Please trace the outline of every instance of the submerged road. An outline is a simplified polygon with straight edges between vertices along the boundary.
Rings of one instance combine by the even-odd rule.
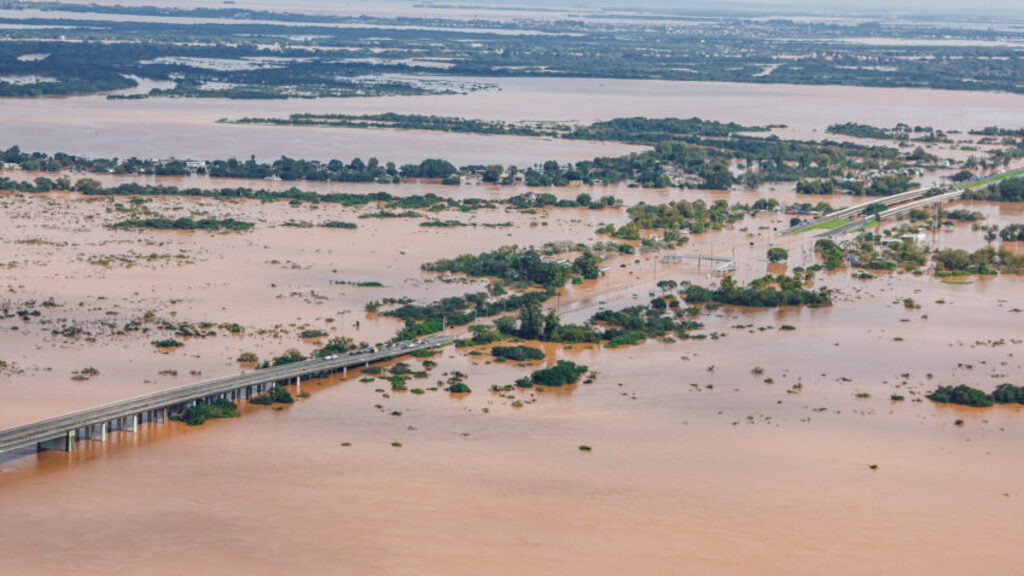
[[[282,384],[300,383],[303,378],[318,377],[403,356],[418,350],[438,347],[455,341],[454,336],[435,336],[413,341],[407,341],[384,347],[261,369],[148,394],[6,430],[0,432],[0,453],[33,446],[72,451],[77,438],[106,439],[108,431],[116,429],[135,431],[140,420],[166,420],[169,413],[179,412],[198,403],[209,403],[220,398],[232,399],[246,398]]]

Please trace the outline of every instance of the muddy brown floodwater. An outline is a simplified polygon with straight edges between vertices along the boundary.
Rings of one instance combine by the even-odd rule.
[[[962,383],[990,390],[1002,382],[1022,383],[1024,278],[1006,275],[947,283],[926,274],[882,273],[867,281],[846,269],[818,274],[814,284],[837,290],[834,307],[752,310],[725,306],[701,314],[703,340],[655,341],[618,349],[540,344],[548,357],[532,365],[491,362],[488,350],[444,349],[404,393],[366,372],[302,383],[310,395],[281,410],[243,404],[243,417],[191,428],[179,423],[143,426],[138,434],[114,433],[111,442],[81,441],[76,452],[21,452],[0,457],[0,573],[26,575],[135,573],[146,574],[647,574],[1012,574],[1020,570],[1019,526],[1024,522],[1024,407],[952,408],[923,399],[935,386]],[[424,229],[417,219],[358,218],[377,208],[150,197],[144,207],[163,215],[234,217],[257,225],[248,233],[125,231],[106,227],[125,217],[129,199],[57,194],[0,194],[0,303],[28,314],[0,319],[0,428],[249,368],[235,361],[245,351],[266,359],[294,347],[308,354],[318,343],[298,337],[306,328],[374,343],[392,336],[401,323],[363,311],[372,299],[410,297],[421,303],[483,289],[485,283],[424,273],[420,264],[452,255],[551,241],[595,242],[599,225],[627,221],[625,210],[556,209],[529,214],[502,209],[432,214],[477,226]],[[569,322],[582,322],[598,310],[645,303],[661,278],[710,284],[718,279],[705,263],[663,260],[666,251],[609,259],[607,276],[565,288],[550,304]],[[813,236],[781,237],[789,216],[762,212],[726,230],[700,235],[672,254],[734,256],[739,282],[814,263]],[[749,203],[761,196],[793,202],[792,185],[726,192],[594,188],[556,189],[560,196],[613,193],[631,204],[695,198]],[[561,358],[584,364],[596,374],[592,382],[560,389],[490,392]],[[505,197],[523,189],[410,182],[398,186],[298,183],[314,190]],[[211,324],[217,336],[185,339],[179,350],[161,354],[150,341],[172,336],[161,324]],[[924,239],[929,248],[984,247],[983,233],[961,223]],[[949,207],[982,211],[987,226],[1024,222],[1021,206],[959,201]],[[139,181],[204,187],[240,185],[237,181],[103,176],[105,184]],[[457,397],[442,390],[453,371],[463,372],[473,393]],[[291,227],[285,222],[354,221],[356,230]],[[769,244],[790,249],[789,268],[763,261]],[[798,198],[847,205],[849,197]],[[232,323],[244,330],[235,336],[216,326]],[[100,374],[73,380],[87,366]],[[136,321],[149,331],[123,331]],[[260,181],[242,185],[289,187]],[[405,358],[418,371],[423,359]]]
[[[976,92],[825,86],[806,86],[594,79],[520,78],[471,78],[458,80],[487,84],[495,88],[464,95],[410,96],[304,100],[149,99],[132,101],[107,100],[102,96],[0,101],[0,146],[20,145],[25,150],[82,154],[97,157],[191,158],[202,159],[257,156],[260,160],[288,157],[325,160],[375,157],[400,164],[440,156],[460,165],[498,163],[524,166],[548,160],[575,161],[622,155],[641,148],[625,144],[395,130],[374,130],[217,124],[218,118],[285,117],[293,113],[410,113],[512,121],[554,121],[587,123],[619,117],[694,117],[752,125],[785,124],[788,128],[777,131],[782,137],[819,138],[831,123],[853,121],[891,128],[898,123],[962,130],[1019,126],[1024,95]]]

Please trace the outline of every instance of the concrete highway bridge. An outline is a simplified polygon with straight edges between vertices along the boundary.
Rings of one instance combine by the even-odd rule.
[[[789,228],[781,233],[785,235],[798,233],[824,223],[852,216],[862,216],[867,208],[873,205],[882,205],[890,208],[878,214],[877,219],[882,220],[901,215],[912,210],[958,199],[969,190],[983,189],[1006,179],[1024,177],[1024,168],[1006,171],[942,192],[933,194],[939,187],[922,188],[884,197],[878,197],[862,203],[835,211],[820,217]],[[871,218],[857,220],[836,228],[826,231],[818,236],[831,237],[858,230],[873,219]]]
[[[0,431],[0,453],[29,447],[73,451],[77,439],[90,439],[105,441],[109,432],[116,430],[137,431],[139,424],[145,422],[166,422],[170,415],[180,413],[194,405],[211,403],[219,399],[237,400],[250,398],[278,386],[293,384],[300,385],[303,379],[320,377],[339,372],[347,375],[347,370],[407,355],[417,350],[438,347],[455,341],[454,336],[436,336],[366,350],[261,369],[148,394],[6,430]]]
[[[782,234],[794,234],[823,223],[829,221],[863,214],[866,209],[873,205],[889,206],[918,199],[937,189],[936,187],[930,187],[912,190],[894,195],[874,197],[869,201],[857,204],[849,207],[836,210],[820,217],[794,226],[783,231]]]
[[[916,209],[927,207],[935,204],[952,201],[960,198],[967,191],[963,189],[957,189],[952,191],[941,194],[920,199],[885,210],[877,215],[877,220],[883,220],[901,215]],[[874,217],[855,221],[835,229],[826,231],[818,235],[821,237],[832,237],[858,230],[873,221]]]

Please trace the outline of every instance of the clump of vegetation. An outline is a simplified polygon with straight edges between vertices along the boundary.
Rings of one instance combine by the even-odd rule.
[[[833,270],[839,268],[843,262],[843,251],[841,247],[833,241],[826,239],[819,239],[815,244],[815,251],[820,254],[824,262],[825,268],[829,270]]]
[[[591,318],[591,323],[598,323],[606,326],[599,338],[608,341],[608,346],[613,348],[619,346],[634,345],[648,338],[661,338],[670,333],[683,338],[688,337],[688,331],[701,328],[701,324],[687,320],[679,320],[664,314],[671,306],[678,311],[678,302],[672,295],[652,299],[650,307],[635,306],[616,311],[605,310],[597,313]]]
[[[327,228],[344,229],[353,229],[357,228],[357,224],[353,223],[338,221],[327,221],[319,226]]]
[[[1024,179],[1018,178],[1012,178],[1001,181],[996,185],[966,191],[963,198],[968,199],[1009,202],[1024,202]]]
[[[171,349],[180,347],[184,346],[184,343],[173,339],[165,339],[161,340],[152,341],[151,344],[156,347],[160,349]]]
[[[308,358],[295,349],[289,349],[284,354],[273,359],[273,366],[280,366],[303,361]]]
[[[302,331],[299,335],[300,338],[305,339],[314,339],[321,338],[327,335],[327,333],[321,330],[315,329],[308,329]]]
[[[616,229],[612,226],[598,230],[598,233],[607,233],[614,237],[626,240],[641,240],[641,231],[660,230],[666,242],[677,243],[684,240],[683,233],[699,234],[709,229],[720,229],[725,225],[742,219],[744,213],[741,207],[730,207],[725,200],[717,200],[709,206],[702,199],[692,202],[681,200],[667,204],[651,205],[641,203],[628,209],[631,221],[625,225]],[[716,181],[708,184],[709,188],[727,188],[733,183],[727,167],[722,171],[716,163],[712,179]],[[721,184],[717,183],[720,174],[723,178]]]
[[[789,255],[787,250],[779,247],[768,248],[767,257],[770,262],[774,263],[778,262],[782,262],[788,260]]]
[[[242,363],[258,363],[259,360],[257,355],[252,352],[245,352],[240,354],[236,361]]]
[[[492,325],[477,324],[469,327],[469,329],[472,334],[470,338],[459,340],[455,343],[457,347],[463,347],[485,345],[502,340],[507,336],[498,331],[496,327]]]
[[[959,249],[941,250],[934,253],[932,257],[936,264],[936,276],[943,276],[972,274],[985,275],[991,275],[1000,272],[1015,274],[1024,273],[1024,255],[1017,255],[1005,249],[997,250],[991,247],[986,247],[971,253]]]
[[[460,273],[475,277],[494,277],[507,281],[523,281],[547,287],[557,287],[564,286],[574,271],[569,267],[553,262],[544,261],[538,251],[531,249],[521,249],[516,246],[506,246],[492,252],[486,252],[475,256],[467,254],[451,259],[444,259],[422,265],[423,270],[439,272]]]
[[[1008,404],[1015,403],[1024,404],[1024,387],[1017,386],[1008,384],[1002,384],[996,387],[992,394],[993,401],[1000,404]]]
[[[545,357],[545,353],[539,349],[527,346],[496,346],[491,349],[491,354],[497,358],[516,361],[543,360]]]
[[[356,348],[355,342],[351,338],[345,337],[334,337],[322,347],[315,352],[315,356],[321,358],[333,355],[339,355],[344,354]]]
[[[260,405],[283,404],[289,404],[294,403],[294,398],[287,390],[281,387],[275,387],[270,389],[267,393],[253,397],[249,401],[250,403]]]
[[[574,362],[561,360],[553,367],[539,370],[532,373],[529,379],[533,384],[550,387],[559,387],[576,383],[580,377],[588,371],[587,367],[583,365],[576,365]]]
[[[940,403],[947,403],[978,407],[986,407],[994,405],[993,397],[981,390],[964,385],[956,386],[940,386],[933,393],[926,395],[930,400]]]
[[[807,305],[813,307],[830,306],[832,302],[831,291],[825,288],[814,291],[806,289],[800,279],[783,275],[768,275],[752,282],[746,287],[737,286],[732,277],[725,277],[717,289],[707,289],[693,284],[684,291],[686,302],[693,305],[698,304],[711,303],[758,307],[775,307],[787,305]]]
[[[125,220],[111,225],[111,228],[120,229],[184,230],[192,230],[215,231],[225,230],[234,231],[247,231],[254,227],[254,224],[229,218],[222,219],[210,218],[195,220],[186,217],[175,219],[158,217],[154,218]]]
[[[237,417],[239,414],[237,405],[232,402],[225,399],[217,399],[213,403],[191,406],[176,418],[190,426],[196,426],[205,423],[208,419]]]

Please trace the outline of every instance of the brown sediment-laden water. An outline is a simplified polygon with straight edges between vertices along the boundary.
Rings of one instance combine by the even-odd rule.
[[[428,376],[409,380],[408,391],[393,391],[381,375],[356,372],[302,383],[309,396],[281,409],[242,404],[242,417],[191,427],[175,422],[112,434],[110,442],[81,441],[73,454],[51,451],[0,456],[0,564],[5,574],[112,573],[129,566],[138,573],[555,574],[623,574],[1014,573],[1020,561],[1017,528],[1024,521],[1023,407],[953,408],[923,398],[938,385],[963,383],[988,390],[1005,381],[1020,384],[1024,278],[1008,275],[948,280],[902,272],[877,272],[870,281],[847,268],[818,274],[813,284],[837,291],[829,308],[750,309],[727,306],[701,312],[703,339],[651,340],[633,347],[539,344],[547,358],[527,365],[494,362],[487,348],[444,349],[427,369],[419,357],[402,360]],[[334,335],[372,343],[392,337],[402,322],[364,311],[369,301],[406,297],[422,303],[485,289],[486,281],[422,272],[423,262],[510,245],[601,241],[596,228],[629,220],[624,209],[452,210],[429,215],[477,225],[426,229],[417,218],[358,218],[378,208],[185,198],[150,198],[141,206],[168,217],[229,217],[256,224],[248,233],[111,230],[133,207],[128,197],[0,194],[0,301],[29,314],[0,319],[0,428],[253,367],[236,362],[245,351],[267,360],[291,347],[308,354]],[[762,212],[724,230],[697,235],[681,248],[616,256],[602,278],[567,287],[547,304],[567,322],[582,322],[598,311],[647,303],[663,279],[709,284],[720,279],[706,261],[664,258],[670,254],[730,257],[739,282],[816,263],[813,235],[781,236],[790,216]],[[559,197],[614,194],[627,205],[699,198],[749,204],[759,197],[849,205],[851,197],[804,197],[782,184],[728,192],[602,187],[553,189]],[[406,182],[400,185],[295,183],[306,190],[506,198],[524,188]],[[561,388],[490,392],[563,358],[589,367],[594,381]],[[763,97],[777,105],[778,118],[720,118],[755,123],[776,122],[831,89],[748,86],[745,103]],[[821,131],[830,121],[889,121],[869,116],[912,91],[876,91],[877,103],[845,104],[791,129]],[[207,188],[240,185],[284,190],[293,183],[100,175],[104,185],[135,181]],[[584,119],[623,116],[625,96],[597,96],[575,117],[557,106],[569,96],[552,96],[545,117]],[[959,223],[925,235],[924,246],[973,250],[986,246],[984,233]],[[985,226],[1020,223],[1024,214],[1016,205],[964,201],[948,206],[982,212]],[[1004,95],[963,94],[978,111],[971,124],[994,124],[1015,105]],[[669,88],[644,88],[658,115],[716,116],[705,103],[688,112]],[[150,343],[172,335],[160,324],[210,324],[216,336],[179,338],[185,345],[165,354]],[[25,101],[27,118],[61,107],[111,106],[102,100]],[[196,102],[192,129],[203,135],[226,103]],[[509,91],[461,99],[465,116],[498,117],[482,113]],[[931,92],[933,119],[893,118],[942,126],[951,96]],[[42,149],[61,149],[59,116],[35,143]],[[461,372],[473,393],[453,396],[443,390],[452,373]],[[764,259],[769,245],[789,249],[788,265],[769,265]],[[129,114],[108,142],[119,142],[137,131]],[[240,127],[271,144],[281,128]],[[325,221],[353,222],[355,230],[316,227]],[[299,337],[306,328],[324,331],[319,341]],[[516,80],[533,92],[544,93],[543,83]],[[722,97],[721,115],[735,113],[730,97]],[[172,106],[150,100],[117,106]],[[302,157],[303,136],[288,154]],[[410,144],[397,157],[421,152]],[[240,334],[219,327],[238,323]]]

